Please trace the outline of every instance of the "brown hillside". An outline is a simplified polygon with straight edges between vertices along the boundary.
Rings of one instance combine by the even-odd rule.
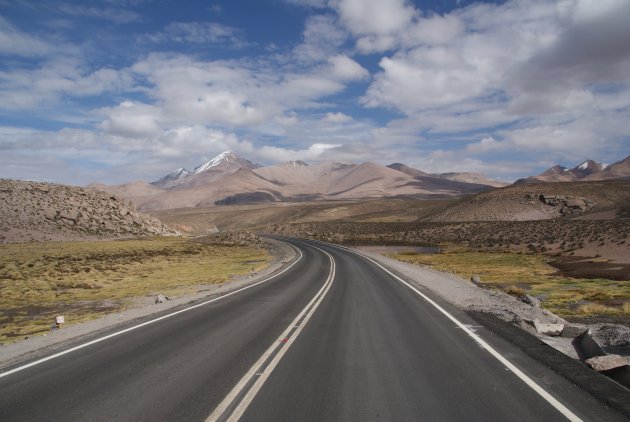
[[[132,205],[113,195],[96,190],[55,184],[0,179],[0,243],[51,240],[55,241],[68,240],[109,239],[127,237],[158,235],[177,235],[175,231],[162,224],[156,219],[138,212]]]
[[[622,181],[601,181],[596,182],[547,183],[537,184],[519,184],[469,197],[442,212],[431,217],[430,221],[457,222],[480,221],[521,221],[566,218],[603,219],[622,217],[630,202],[630,182]]]

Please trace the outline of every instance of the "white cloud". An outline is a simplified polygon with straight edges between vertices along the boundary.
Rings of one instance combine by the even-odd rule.
[[[337,9],[342,20],[355,35],[386,35],[396,33],[409,24],[416,12],[413,7],[409,5],[403,0],[341,0],[333,2],[333,6]]]
[[[337,78],[343,81],[354,81],[364,79],[369,75],[368,71],[355,61],[347,56],[343,55],[338,55],[329,59],[329,62],[332,68],[332,75]]]
[[[324,116],[323,120],[327,122],[336,123],[344,123],[352,121],[351,117],[343,113],[339,112],[333,113],[334,112],[329,112]]]
[[[157,43],[171,41],[169,42],[202,44],[228,44],[232,47],[241,47],[246,44],[239,29],[229,26],[214,22],[172,22],[166,26],[163,32],[148,34],[141,36],[139,40]]]
[[[498,142],[492,137],[486,137],[475,143],[467,144],[466,151],[473,153],[484,153],[498,150],[503,148],[505,145],[500,142]]]
[[[69,57],[50,60],[46,64],[34,69],[16,69],[8,71],[0,71],[0,93],[4,99],[0,104],[0,109],[28,109],[47,108],[61,100],[64,95],[75,97],[95,96],[107,92],[116,92],[130,88],[133,82],[132,78],[126,69],[118,70],[104,68],[91,71],[85,68],[77,61]]]
[[[330,15],[315,15],[306,20],[302,43],[294,49],[293,54],[299,62],[309,63],[325,61],[329,57],[335,54],[348,37],[347,32],[341,28],[337,22],[336,18]]]
[[[379,64],[384,71],[376,77],[363,99],[364,103],[369,107],[390,106],[409,114],[420,110],[433,108],[444,105],[452,104],[480,96],[488,87],[487,74],[480,71],[453,50],[440,47],[420,47],[406,54],[400,53],[391,58],[384,57]]]
[[[39,37],[27,33],[17,28],[6,19],[0,16],[0,54],[21,56],[26,57],[40,57],[62,52],[68,53],[72,50],[69,46],[62,43],[52,43]]]
[[[158,123],[160,119],[161,110],[154,106],[127,101],[122,103],[117,107],[109,111],[107,119],[98,126],[106,133],[129,138],[147,138],[159,135],[162,131]]]
[[[404,0],[335,0],[330,3],[338,12],[341,20],[346,26],[357,37],[357,49],[364,53],[372,53],[385,51],[393,48],[396,44],[398,35],[405,31],[418,12]]]
[[[446,44],[461,36],[465,29],[464,24],[458,16],[451,14],[446,16],[438,15],[434,15],[427,18],[419,19],[416,23],[406,30],[401,33],[401,37],[403,45],[413,46],[422,45],[435,45]]]
[[[302,150],[297,150],[286,148],[271,146],[263,146],[260,150],[259,156],[264,159],[271,160],[278,162],[297,160],[321,161],[325,153],[330,150],[340,147],[340,144],[315,143],[311,145],[306,149]]]
[[[84,17],[102,19],[108,20],[118,24],[125,24],[142,20],[142,16],[135,12],[126,8],[113,6],[103,7],[92,5],[69,3],[62,3],[57,6],[59,11],[71,16],[80,17]]]

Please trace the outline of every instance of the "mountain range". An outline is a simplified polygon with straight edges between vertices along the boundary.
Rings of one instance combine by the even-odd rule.
[[[517,180],[514,184],[529,183],[552,182],[595,181],[617,179],[630,179],[630,155],[624,159],[611,165],[599,163],[593,160],[587,160],[575,167],[570,169],[559,165],[553,166],[539,175]]]
[[[90,187],[106,191],[132,201],[140,209],[146,211],[263,202],[297,202],[301,201],[372,198],[407,196],[420,198],[457,197],[486,191],[508,185],[476,173],[452,173],[430,174],[400,163],[395,163],[385,166],[371,162],[352,164],[332,161],[311,165],[301,161],[293,161],[278,165],[263,167],[228,150],[191,170],[179,168],[159,179],[150,183],[139,181],[116,186],[94,184]],[[519,180],[514,184],[550,182],[566,182],[630,178],[630,157],[609,166],[588,160],[571,169],[556,165],[539,175]]]
[[[179,168],[159,179],[150,183],[139,181],[116,186],[92,184],[91,187],[110,192],[134,202],[140,210],[153,210],[273,201],[298,201],[328,199],[376,198],[398,196],[437,197],[452,197],[480,192],[505,185],[479,174],[463,173],[429,174],[398,163],[385,166],[370,162],[351,164],[331,161],[313,165],[300,161],[293,161],[278,165],[263,167],[229,151],[225,151],[191,171]]]

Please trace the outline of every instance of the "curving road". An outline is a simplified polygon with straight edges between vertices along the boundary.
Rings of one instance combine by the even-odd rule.
[[[325,244],[283,238],[300,251],[301,258],[281,274],[233,294],[140,326],[130,324],[126,332],[103,333],[96,341],[28,367],[4,368],[0,373],[0,421],[170,420],[319,421],[418,420],[626,420],[571,384],[478,327],[465,315],[426,292],[417,291],[376,263],[344,249]]]

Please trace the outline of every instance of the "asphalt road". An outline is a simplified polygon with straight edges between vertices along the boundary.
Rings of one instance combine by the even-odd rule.
[[[210,414],[222,421],[242,415],[241,420],[261,421],[478,420],[567,420],[566,416],[519,377],[434,306],[373,263],[348,251],[321,244],[288,240],[304,254],[301,260],[281,275],[246,290],[180,314],[91,345],[0,378],[0,421],[69,421],[102,420],[157,421],[205,420]],[[514,363],[537,384],[566,407],[569,417],[597,420],[625,420],[586,394],[507,346],[496,351]],[[468,324],[466,316],[446,307],[454,317]]]

